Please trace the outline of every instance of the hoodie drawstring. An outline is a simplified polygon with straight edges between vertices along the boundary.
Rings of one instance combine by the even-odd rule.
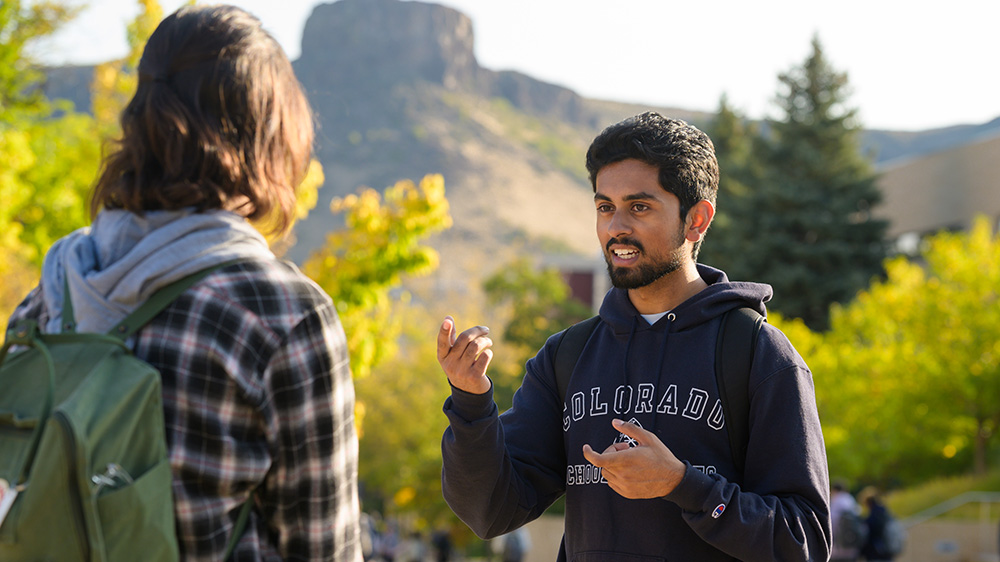
[[[670,325],[675,318],[674,314],[671,312],[665,316],[667,323],[663,331],[663,339],[660,347],[653,351],[658,354],[657,368],[653,373],[654,382],[658,385],[662,377],[666,354],[666,350],[670,329]],[[629,379],[628,374],[628,362],[632,345],[637,328],[640,316],[633,316],[630,333],[626,345],[623,361],[623,386],[628,386]],[[654,405],[654,410],[652,413],[652,422],[651,427],[647,430],[655,432],[657,417]],[[638,385],[634,388],[638,391]],[[644,382],[640,380],[637,382]]]
[[[634,316],[632,321],[631,328],[627,341],[623,361],[623,386],[628,386],[628,360],[633,341],[637,328],[639,316]]]
[[[658,389],[660,386],[660,380],[662,379],[667,347],[670,332],[671,324],[676,316],[671,312],[666,315],[667,325],[664,327],[662,343],[658,351],[659,357],[655,374],[655,381]],[[658,416],[654,405],[652,419],[653,421],[648,431],[655,433],[656,431]]]

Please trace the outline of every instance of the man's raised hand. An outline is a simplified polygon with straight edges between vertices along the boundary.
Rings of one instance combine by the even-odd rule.
[[[475,326],[464,331],[456,337],[456,329],[454,319],[448,315],[441,325],[437,339],[437,354],[438,360],[452,385],[467,392],[481,395],[490,389],[491,383],[485,373],[492,358],[492,341],[488,336],[490,328],[483,326]]]

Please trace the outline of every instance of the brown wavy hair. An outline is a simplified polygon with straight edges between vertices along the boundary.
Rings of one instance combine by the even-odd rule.
[[[295,189],[306,174],[312,155],[314,133],[312,111],[285,53],[254,16],[232,6],[196,7],[181,8],[162,21],[148,40],[138,67],[138,89],[121,116],[122,135],[104,161],[91,201],[90,211],[93,217],[103,208],[122,209],[141,214],[145,211],[193,208],[199,211],[229,208],[252,220],[267,218],[278,233],[287,232],[295,216]]]

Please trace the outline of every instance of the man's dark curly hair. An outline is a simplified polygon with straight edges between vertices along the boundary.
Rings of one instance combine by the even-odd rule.
[[[667,118],[655,112],[647,112],[630,118],[608,127],[595,138],[587,152],[586,164],[592,186],[595,192],[598,172],[606,165],[628,159],[635,159],[657,167],[659,171],[658,179],[662,188],[678,198],[680,203],[680,220],[685,221],[689,210],[701,200],[706,200],[715,205],[719,179],[719,171],[713,143],[707,135],[695,127],[681,120]],[[693,247],[692,258],[697,259],[701,241]]]
[[[628,159],[635,159],[657,167],[661,186],[680,200],[681,220],[685,219],[688,211],[700,200],[707,200],[714,205],[718,188],[719,172],[713,143],[705,133],[681,120],[666,118],[656,112],[647,112],[624,120],[607,128],[594,139],[587,153],[586,164],[592,186],[596,193],[596,176],[605,165]]]

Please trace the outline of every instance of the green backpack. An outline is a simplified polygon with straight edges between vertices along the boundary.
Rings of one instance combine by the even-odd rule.
[[[72,332],[74,319],[68,296],[63,315],[66,333],[43,334],[35,321],[23,321],[10,328],[0,355],[0,560],[103,561],[171,561],[179,558],[174,518],[170,467],[165,435],[160,376],[156,368],[132,355],[124,342],[186,290],[220,265],[182,279],[156,293],[150,300],[106,334]],[[248,515],[249,500],[245,505],[229,546],[231,553]],[[9,354],[12,345],[27,347]]]

